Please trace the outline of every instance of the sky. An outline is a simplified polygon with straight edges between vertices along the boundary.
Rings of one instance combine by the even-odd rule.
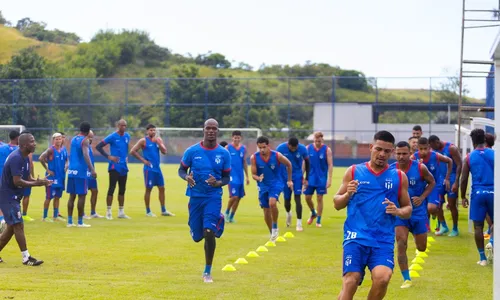
[[[380,88],[422,88],[437,87],[443,77],[458,75],[460,64],[462,1],[458,0],[291,0],[255,0],[249,1],[219,0],[163,0],[136,1],[126,0],[88,0],[71,3],[60,0],[25,0],[21,1],[5,1],[0,8],[6,18],[14,23],[21,18],[29,17],[33,20],[46,22],[49,29],[57,28],[65,31],[74,32],[87,41],[100,29],[138,29],[147,31],[157,44],[184,55],[190,53],[194,56],[210,51],[224,54],[229,61],[248,63],[256,69],[263,64],[303,64],[307,61],[336,65],[345,69],[356,69],[371,77],[385,77],[377,79]],[[489,60],[494,39],[499,31],[499,27],[486,29],[470,29],[465,32],[464,59]],[[471,96],[485,98],[485,78],[464,80]],[[467,0],[467,9],[493,9],[498,7],[498,0]],[[490,14],[468,13],[467,18],[489,18]],[[465,66],[470,70],[485,70],[484,66]]]

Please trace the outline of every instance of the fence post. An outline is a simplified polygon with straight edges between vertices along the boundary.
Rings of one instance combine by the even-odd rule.
[[[429,123],[428,121],[429,127],[429,137],[432,133],[432,129],[431,127],[432,121],[431,123],[432,115],[432,77],[430,77],[429,80],[429,108],[428,113]]]
[[[18,80],[14,80],[12,83],[12,107],[11,111],[12,115],[12,123],[13,125],[17,123],[17,115],[16,117],[17,111],[17,94],[18,84]]]
[[[127,117],[128,113],[128,79],[125,79],[125,101],[124,116]]]
[[[249,80],[247,80],[246,91],[246,102],[247,106],[246,113],[246,128],[249,128],[250,126],[249,120],[250,102],[250,96],[249,98],[250,93]]]
[[[205,100],[204,119],[207,120],[208,118],[208,89],[209,85],[208,80],[207,78],[205,81]]]
[[[331,141],[330,146],[332,153],[332,160],[335,156],[335,113],[336,93],[336,77],[332,75],[332,83],[331,104],[331,131],[330,133],[331,137]]]
[[[291,110],[291,82],[289,77],[288,79],[288,93],[287,91],[288,97],[288,106],[287,121],[288,137],[290,137],[291,131]]]
[[[165,85],[165,127],[170,127],[170,107],[171,109],[170,100],[170,81],[171,80],[167,79]]]

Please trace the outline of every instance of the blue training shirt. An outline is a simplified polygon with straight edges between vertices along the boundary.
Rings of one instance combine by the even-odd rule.
[[[264,177],[262,181],[257,183],[258,185],[259,192],[267,192],[273,189],[277,189],[281,191],[284,187],[281,172],[281,165],[279,161],[279,156],[280,154],[276,151],[271,150],[269,156],[267,160],[263,159],[260,152],[256,152],[253,157],[255,161],[258,176],[264,174]]]
[[[347,205],[347,216],[344,226],[344,246],[354,242],[364,246],[379,248],[382,247],[388,247],[393,248],[395,239],[395,225],[396,217],[386,213],[386,205],[382,204],[386,197],[399,208],[399,198],[401,191],[401,171],[387,167],[383,171],[376,173],[369,167],[368,163],[364,163],[352,166],[352,176],[353,180],[358,180],[359,184],[356,193],[354,193]]]
[[[152,141],[149,137],[145,137],[145,145],[142,150],[144,159],[148,160],[151,164],[153,166],[148,166],[144,165],[143,169],[146,171],[153,172],[157,172],[157,173],[161,172],[160,163],[160,150],[159,145],[155,142]]]
[[[195,181],[195,186],[191,188],[188,183],[186,191],[186,196],[197,197],[222,197],[222,187],[211,187],[206,181],[211,174],[217,180],[221,180],[223,171],[230,172],[231,170],[231,158],[228,151],[226,149],[219,145],[212,149],[203,146],[202,141],[188,148],[184,153],[181,163],[183,166],[189,168],[188,173],[193,173],[193,178]]]
[[[54,176],[49,176],[47,172],[45,174],[49,180],[53,180],[52,187],[60,188],[64,188],[65,168],[65,164],[66,160],[62,148],[58,150],[55,146],[51,146],[53,154],[47,158],[48,164],[48,170],[54,172]]]
[[[103,142],[110,145],[110,155],[115,156],[119,158],[119,162],[115,163],[111,161],[109,161],[108,171],[115,170],[121,175],[126,175],[128,172],[127,160],[129,149],[130,136],[128,132],[126,132],[122,135],[117,132],[114,132],[106,137]]]
[[[452,184],[455,180],[457,174],[456,173],[457,166],[451,155],[450,151],[450,147],[454,145],[453,144],[449,142],[443,142],[444,145],[442,149],[436,151],[439,153],[450,158],[452,161],[452,169],[450,175],[450,181]],[[447,164],[442,164],[440,167],[440,174],[443,179],[446,177],[447,169]]]
[[[494,191],[494,150],[487,148],[477,148],[470,153],[469,153],[466,160],[471,174],[472,179],[471,194],[479,191]]]
[[[30,164],[29,157],[23,157],[21,153],[20,149],[15,149],[7,158],[5,162],[4,167],[2,171],[2,177],[0,181],[0,201],[13,201],[11,200],[19,201],[23,198],[24,187],[19,187],[14,185],[13,176],[21,176],[23,180],[28,180],[30,177]]]
[[[436,188],[440,182],[442,184],[446,174],[446,168],[443,176],[441,172],[442,165],[444,165],[447,169],[447,164],[442,164],[441,164],[439,160],[436,152],[432,151],[430,151],[426,159],[423,159],[423,162],[435,179],[436,183]],[[413,154],[415,158],[418,162],[421,158],[418,151]]]
[[[328,167],[327,152],[328,148],[326,145],[322,145],[319,149],[316,149],[314,144],[309,144],[307,147],[310,163],[310,169],[308,185],[312,187],[326,187],[328,176]]]
[[[68,178],[87,178],[88,169],[87,165],[83,156],[82,145],[86,137],[82,135],[78,135],[73,137],[71,141],[71,146],[70,151],[68,173]]]
[[[4,144],[0,146],[0,176],[1,176],[5,162],[6,162],[7,158],[11,153],[19,148],[19,146],[17,145],[8,144]]]
[[[292,152],[288,147],[288,143],[284,142],[275,149],[282,154],[291,162],[292,166],[292,180],[298,180],[303,178],[302,164],[305,159],[308,159],[309,154],[306,148],[303,144],[298,143],[298,148]],[[286,182],[288,177],[286,168],[283,164],[281,168],[282,172],[283,181]]]
[[[419,206],[415,206],[411,200],[412,197],[420,197],[423,193],[427,185],[427,184],[421,171],[421,163],[415,160],[411,160],[409,167],[406,171],[402,170],[406,175],[408,179],[408,191],[413,210],[411,218],[414,219],[427,219],[427,202],[425,198]],[[396,162],[391,165],[390,167],[395,169],[399,169],[399,164]]]
[[[237,148],[232,144],[227,144],[227,150],[229,151],[231,158],[231,178],[230,183],[239,185],[244,183],[244,162],[245,156],[247,151],[245,146],[240,144],[241,145]]]

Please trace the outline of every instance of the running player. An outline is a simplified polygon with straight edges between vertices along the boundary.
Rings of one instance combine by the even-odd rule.
[[[226,185],[230,182],[231,160],[229,152],[221,146],[217,144],[217,136],[219,129],[218,122],[214,119],[209,119],[205,121],[203,130],[204,136],[203,141],[191,146],[185,151],[178,170],[178,175],[187,182],[186,196],[190,197],[188,206],[189,214],[189,225],[192,239],[196,242],[206,239],[204,247],[206,263],[203,278],[204,282],[209,283],[213,282],[211,270],[216,247],[216,238],[220,238],[224,230],[224,215],[220,213],[222,206],[222,186]]]
[[[245,196],[244,181],[245,176],[247,186],[250,182],[248,174],[247,157],[247,150],[245,146],[241,144],[242,137],[241,132],[237,130],[232,132],[232,143],[227,145],[226,148],[229,152],[231,156],[231,178],[228,186],[229,194],[229,199],[227,208],[225,213],[225,217],[229,223],[234,223],[234,217],[240,201]]]
[[[487,214],[490,216],[492,223],[494,223],[494,150],[485,147],[485,132],[481,129],[473,129],[470,134],[473,144],[474,150],[468,154],[464,161],[461,180],[461,195],[463,207],[467,208],[469,204],[466,194],[468,182],[469,172],[472,178],[472,184],[470,196],[471,197],[470,218],[474,224],[475,240],[480,256],[479,265],[484,266],[492,262],[493,254],[493,230],[490,239],[485,252],[483,232],[484,226],[484,221]]]
[[[410,145],[407,142],[403,141],[397,144],[396,149],[396,160],[398,161],[390,166],[405,173],[408,179],[408,191],[412,206],[412,214],[410,219],[402,219],[398,217],[396,220],[396,229],[395,229],[398,253],[397,258],[404,282],[401,288],[408,288],[412,286],[412,283],[408,267],[407,247],[409,231],[413,234],[416,245],[418,251],[425,252],[427,244],[428,221],[427,206],[427,199],[430,194],[435,188],[435,179],[424,164],[418,161],[410,159],[411,151]]]
[[[429,143],[432,149],[452,159],[453,167],[450,176],[450,189],[445,188],[445,186],[441,186],[440,192],[441,204],[440,212],[444,215],[444,211],[442,207],[444,203],[444,196],[447,195],[448,206],[451,212],[453,223],[453,228],[451,232],[448,236],[453,237],[459,235],[458,226],[458,207],[457,205],[458,191],[460,180],[462,165],[462,160],[461,155],[457,147],[449,142],[441,142],[438,136],[433,135],[429,137]],[[435,235],[443,235],[449,232],[448,227],[443,227]],[[443,165],[440,169],[443,175],[446,171]]]
[[[18,144],[18,139],[20,135],[19,131],[13,131],[9,132],[9,137],[10,141],[9,144],[4,144],[0,146],[0,176],[1,176],[5,162],[6,161],[8,156],[19,147]],[[0,233],[3,231],[5,223],[4,217],[2,212],[0,209]]]
[[[310,173],[308,185],[304,192],[305,198],[308,205],[312,212],[310,217],[307,222],[309,226],[313,221],[316,217],[316,227],[321,227],[321,219],[323,208],[323,197],[327,192],[327,190],[331,185],[333,169],[333,163],[332,152],[330,148],[324,144],[323,136],[323,132],[314,132],[314,142],[308,145],[307,148],[310,164]],[[312,199],[314,192],[316,192],[317,200],[317,214]]]
[[[346,170],[340,187],[334,198],[334,206],[336,210],[347,208],[347,216],[344,226],[343,257],[343,280],[342,289],[338,299],[353,299],[358,286],[363,282],[366,266],[371,270],[372,285],[367,299],[383,299],[393,272],[394,264],[395,218],[409,219],[412,213],[408,190],[408,180],[406,175],[401,171],[389,168],[388,161],[394,151],[395,138],[390,132],[380,131],[375,134],[373,142],[370,146],[371,157],[369,162],[351,166]]]
[[[146,137],[140,139],[133,147],[130,152],[130,154],[138,159],[144,164],[143,171],[144,175],[145,191],[144,198],[146,210],[146,216],[153,217],[157,216],[151,212],[150,205],[150,200],[151,192],[154,186],[158,186],[159,195],[159,199],[161,207],[161,212],[162,216],[175,216],[167,210],[165,204],[165,194],[164,179],[160,165],[160,152],[165,156],[167,152],[167,149],[160,137],[156,137],[156,126],[149,124],[146,128],[147,133]],[[138,153],[139,149],[142,149],[143,157]]]
[[[90,227],[91,225],[83,223],[83,219],[86,195],[88,191],[88,187],[87,172],[90,171],[92,177],[96,178],[97,176],[89,156],[89,141],[87,137],[90,131],[90,125],[87,121],[80,124],[80,133],[71,140],[71,146],[70,150],[68,175],[67,192],[70,196],[68,202],[68,210],[67,227],[73,227],[73,210],[76,197],[78,194],[78,200],[77,204],[78,212],[78,223],[77,227],[83,228]]]
[[[298,139],[292,136],[288,141],[279,145],[275,150],[279,152],[291,162],[293,171],[292,175],[293,185],[293,189],[284,184],[284,205],[287,213],[286,222],[287,227],[291,226],[292,217],[291,208],[291,196],[293,192],[296,208],[296,214],[297,218],[296,231],[303,231],[302,220],[302,209],[301,196],[303,188],[307,188],[309,178],[310,166],[308,151],[304,145],[299,143]],[[282,173],[282,179],[284,183],[287,181],[287,171],[284,166],[281,167]],[[304,178],[302,165],[305,164],[305,178]],[[314,215],[316,211],[312,211],[312,215]]]
[[[85,215],[83,219],[101,218],[105,218],[96,212],[96,208],[98,192],[98,186],[96,178],[94,178],[88,169],[87,174],[88,189],[90,190],[91,194],[90,200],[91,206],[90,216]],[[92,148],[92,144],[94,136],[92,129],[87,136],[89,144],[89,155],[91,163],[95,168],[95,162]]]
[[[283,183],[282,172],[280,166],[281,164],[285,165],[287,172],[287,184],[288,188],[293,189],[292,172],[292,164],[287,158],[276,151],[271,150],[269,146],[269,138],[262,136],[257,138],[257,144],[259,151],[251,156],[251,164],[252,178],[257,181],[258,186],[260,207],[263,209],[265,221],[271,234],[270,241],[275,242],[279,235],[278,222],[279,211],[277,207],[279,196],[283,189]]]
[[[107,208],[106,217],[109,221],[113,219],[111,209],[117,182],[119,187],[118,194],[119,209],[118,218],[131,219],[124,212],[124,206],[128,169],[127,162],[128,164],[128,159],[130,136],[128,132],[126,132],[127,124],[125,120],[121,119],[117,123],[118,130],[108,136],[98,144],[96,148],[103,156],[109,160],[108,173],[109,171],[109,186],[107,196]],[[111,155],[102,148],[109,143]]]
[[[36,145],[35,138],[30,133],[24,132],[19,137],[19,148],[9,155],[2,171],[2,177],[0,183],[0,208],[5,214],[5,218],[7,225],[5,229],[0,236],[0,252],[6,246],[14,235],[21,251],[23,264],[29,266],[36,266],[40,265],[44,262],[35,258],[30,255],[27,247],[23,221],[20,209],[20,201],[24,194],[23,189],[27,187],[40,186],[50,186],[51,181],[47,179],[34,179],[31,175],[29,156],[35,151]],[[4,261],[0,257],[0,263]]]

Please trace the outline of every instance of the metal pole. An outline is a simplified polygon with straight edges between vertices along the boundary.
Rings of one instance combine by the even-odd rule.
[[[378,78],[376,78],[375,81],[376,94],[375,95],[375,112],[376,120],[374,120],[375,122],[375,132],[378,132],[379,113],[378,106],[379,95],[378,82]]]
[[[463,77],[462,79],[463,73],[463,60],[464,42],[464,38],[465,16],[465,8],[466,0],[462,0],[462,18],[461,39],[460,64],[459,85],[459,89],[458,110],[458,121],[457,119],[458,127],[458,135],[461,136],[461,126],[462,120],[461,122],[462,114],[462,103]],[[460,152],[461,146],[461,139],[458,139],[458,144],[457,146]]]
[[[91,83],[90,79],[88,80],[87,81],[87,101],[88,107],[87,105],[88,111],[88,119],[91,124],[91,125],[95,122],[92,122],[92,114],[91,97]]]
[[[15,125],[17,120],[16,115],[17,111],[16,106],[16,102],[17,82],[19,81],[15,80],[12,83],[12,107],[11,111],[12,115],[12,124]]]
[[[53,83],[54,79],[52,77],[50,80],[51,84],[50,91],[50,95],[49,99],[50,103],[50,116],[51,134],[54,130],[53,117]]]

